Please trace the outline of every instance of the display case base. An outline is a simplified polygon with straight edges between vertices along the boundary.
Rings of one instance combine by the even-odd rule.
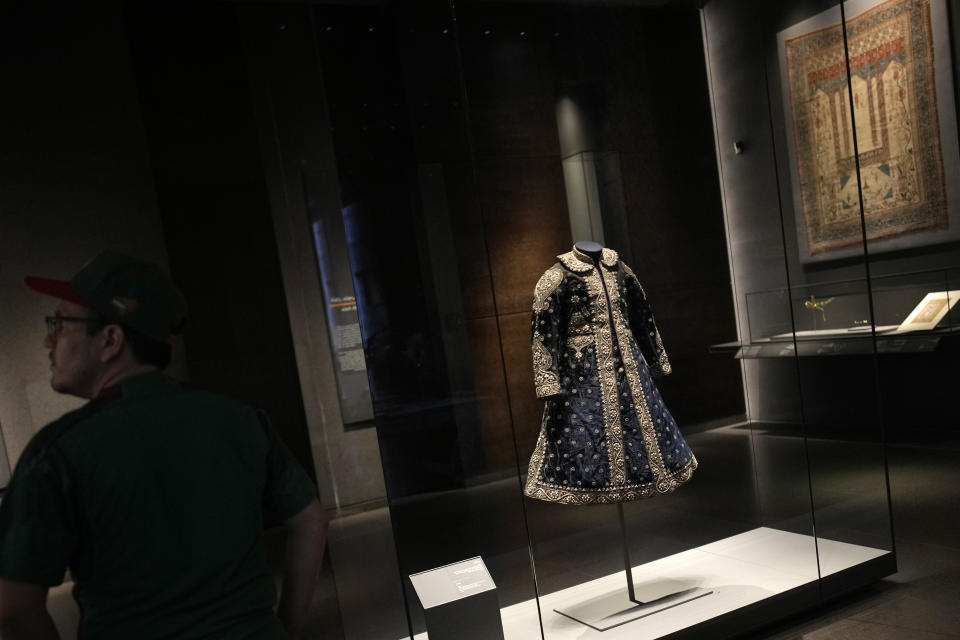
[[[718,640],[736,635],[821,604],[825,594],[834,597],[896,572],[895,556],[893,551],[846,543],[763,527],[634,567],[634,575],[643,577],[639,584],[676,581],[711,593],[621,624],[603,631],[589,627],[560,613],[585,602],[625,589],[623,571],[543,596],[540,600],[544,636],[552,640],[653,640],[709,637]],[[506,640],[527,640],[541,636],[537,602],[533,599],[500,609]],[[415,640],[426,640],[426,634],[418,634]]]

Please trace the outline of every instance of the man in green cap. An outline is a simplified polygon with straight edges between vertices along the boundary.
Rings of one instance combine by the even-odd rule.
[[[81,613],[79,636],[85,640],[175,638],[277,639],[295,635],[306,619],[322,558],[328,518],[317,499],[315,487],[256,409],[228,398],[183,387],[161,373],[171,358],[171,345],[187,317],[185,300],[168,276],[154,264],[105,251],[68,281],[26,277],[29,287],[60,299],[55,314],[46,319],[52,388],[90,401],[37,432],[22,454],[0,508],[0,639],[59,638],[46,606],[47,589],[61,583],[69,567]],[[287,559],[279,608],[274,615],[276,596],[261,545],[262,529],[275,523],[287,529]]]

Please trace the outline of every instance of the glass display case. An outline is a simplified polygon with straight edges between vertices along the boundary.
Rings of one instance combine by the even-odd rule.
[[[943,402],[944,376],[955,360],[957,229],[954,213],[958,199],[950,184],[957,171],[956,115],[950,21],[945,2],[794,2],[763,6],[749,2],[707,2],[702,13],[735,298],[738,311],[738,341],[712,346],[717,355],[732,355],[742,362],[747,410],[757,443],[799,438],[808,469],[811,518],[817,541],[822,593],[829,598],[872,571],[874,578],[894,570],[885,445],[908,432],[951,428]],[[853,544],[890,553],[850,568],[845,578],[828,571],[824,550],[834,543]],[[906,405],[924,407],[922,416],[911,416]]]
[[[184,337],[191,381],[262,406],[297,459],[315,475],[322,503],[332,516],[326,555],[305,637],[374,640],[469,638],[478,629],[499,629],[506,640],[725,638],[753,632],[894,574],[897,568],[887,446],[927,441],[948,467],[960,430],[953,406],[960,341],[960,149],[957,125],[960,11],[948,0],[318,0],[301,2],[131,3],[75,11],[97,30],[71,28],[72,12],[47,23],[24,12],[25,59],[17,80],[35,107],[11,149],[24,183],[10,200],[11,277],[38,258],[64,265],[89,244],[146,238],[186,288],[195,332]],[[13,300],[24,319],[12,335],[0,483],[32,432],[63,406],[46,402],[47,370],[34,357],[37,309]],[[97,97],[62,122],[46,110],[63,93]],[[282,567],[281,530],[265,533],[272,567]],[[936,472],[904,490],[912,499],[941,481]],[[87,51],[66,67],[53,51]],[[437,615],[440,607],[458,603],[459,615]],[[38,232],[54,224],[64,238]]]
[[[800,285],[787,289],[754,292],[746,294],[749,329],[749,344],[713,345],[715,351],[736,351],[739,358],[792,356],[794,347],[799,355],[870,354],[875,347],[879,353],[903,353],[933,351],[938,347],[941,337],[953,334],[960,326],[960,318],[956,305],[960,294],[947,269],[872,278],[869,282],[863,279]]]
[[[896,571],[884,443],[902,425],[902,409],[884,393],[895,381],[885,358],[936,358],[931,378],[953,359],[959,283],[953,213],[957,135],[944,108],[944,35],[903,3],[712,0],[699,7],[587,2],[437,2],[247,6],[237,8],[268,186],[281,249],[301,370],[311,372],[302,392],[325,410],[338,407],[337,389],[322,373],[337,363],[328,317],[337,299],[310,287],[319,263],[324,287],[346,293],[359,326],[373,418],[369,423],[326,418],[313,434],[323,497],[333,511],[329,618],[344,639],[427,638],[428,618],[409,577],[480,556],[496,593],[506,639],[726,637],[781,619]],[[551,271],[566,283],[585,283],[604,269],[623,273],[635,273],[671,366],[643,357],[637,379],[624,382],[628,400],[600,398],[595,447],[613,463],[631,428],[618,420],[640,403],[637,385],[660,394],[652,424],[670,414],[699,463],[689,482],[584,507],[538,499],[523,490],[548,447],[537,445],[547,413],[533,376],[537,360],[578,356],[606,341],[592,306],[559,321],[584,328],[574,355],[537,351],[535,307],[551,310]],[[922,139],[896,113],[939,106],[938,156],[909,176],[902,154],[919,154]],[[576,241],[593,241],[617,256],[579,271],[562,258]],[[577,405],[574,389],[558,381],[560,407]],[[639,373],[652,367],[673,372],[648,383]],[[584,285],[592,305],[611,291]],[[936,80],[938,89],[910,83],[917,74]],[[921,59],[926,41],[939,62]]]

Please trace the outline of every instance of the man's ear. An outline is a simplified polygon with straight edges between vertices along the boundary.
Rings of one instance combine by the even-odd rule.
[[[113,360],[120,356],[123,352],[126,344],[126,337],[124,329],[119,325],[113,324],[109,324],[101,330],[101,336],[102,346],[100,358],[101,362],[105,363]]]

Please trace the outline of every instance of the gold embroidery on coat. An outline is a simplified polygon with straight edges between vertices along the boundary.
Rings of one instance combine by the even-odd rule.
[[[660,349],[660,353],[658,365],[661,375],[666,375],[672,373],[672,368],[667,356],[666,351],[663,349],[659,334],[659,332],[656,332],[656,341]]]
[[[560,392],[559,376],[551,368],[553,365],[553,358],[551,354],[544,345],[542,336],[536,331],[532,342],[533,348],[533,359],[535,375],[535,388],[537,397],[543,398]]]
[[[579,335],[592,334],[592,330],[589,325],[589,321],[580,309],[575,309],[571,312],[568,327],[568,332],[574,335]]]
[[[531,481],[539,471],[539,462],[536,469],[532,461],[524,494],[529,497],[549,502],[572,505],[611,504],[652,497],[659,493],[653,482],[604,488],[591,488],[583,489],[559,486],[548,482]],[[667,475],[673,487],[677,487],[689,480],[698,466],[698,462],[693,455],[690,461],[683,467]]]
[[[655,353],[657,356],[657,362],[648,363],[652,375],[666,375],[671,373],[672,369],[658,329],[654,323],[653,332],[653,338]],[[626,277],[633,280],[639,288],[644,299],[646,300],[646,293],[635,274],[628,265],[621,263],[620,267],[623,271]]]
[[[546,450],[551,401],[545,403],[537,445],[531,457],[524,493],[528,497],[555,503],[571,505],[612,504],[650,497],[672,490],[690,479],[699,464],[694,454],[682,468],[669,471],[664,466],[630,345],[631,332],[620,310],[619,297],[615,274],[603,275],[594,270],[593,262],[575,250],[559,256],[562,264],[572,271],[582,274],[591,273],[584,278],[592,301],[591,309],[596,320],[594,328],[581,313],[582,326],[569,325],[565,347],[571,347],[589,332],[595,345],[601,390],[602,409],[611,479],[605,486],[579,487],[570,486],[553,477],[553,462],[546,459]],[[654,437],[651,443],[645,428],[642,440],[652,470],[659,466],[652,481],[643,483],[628,483],[624,471],[622,428],[616,380],[612,333],[608,320],[612,317],[617,330],[618,342],[638,421],[642,425],[646,423]],[[563,279],[563,271],[556,265],[548,271],[559,270],[561,275],[555,284],[538,285],[534,303],[534,314],[551,308],[542,306]],[[652,371],[660,364],[669,373],[669,365],[658,332],[654,327],[653,341],[657,344],[659,363],[649,363]],[[610,268],[618,267],[616,251],[604,249],[600,262]],[[605,277],[612,307],[609,316],[600,277]],[[619,263],[624,272],[636,279],[626,265]],[[541,336],[535,335],[545,352],[549,355]],[[561,390],[558,381],[552,384],[558,394]],[[546,283],[547,274],[540,281]],[[549,366],[555,361],[551,355]]]
[[[638,372],[638,367],[633,355],[629,341],[630,330],[621,313],[619,301],[619,290],[614,272],[601,269],[611,300],[611,309],[621,357],[634,404],[635,413],[641,428],[642,439],[651,471],[654,477],[657,491],[663,493],[672,490],[676,485],[671,486],[658,444],[654,427]]]
[[[585,277],[593,306],[593,316],[600,319],[595,324],[595,336],[604,422],[606,436],[608,460],[610,468],[610,485],[623,485],[626,480],[624,466],[622,429],[617,394],[616,377],[614,366],[613,344],[606,297],[604,293],[599,271],[595,270]]]
[[[570,252],[557,256],[565,265],[572,270],[579,272],[586,272],[593,268],[594,264],[593,258],[574,247]],[[619,258],[615,250],[607,248],[603,248],[601,252],[601,257],[600,262],[611,268],[616,266]]]
[[[579,273],[587,273],[593,269],[593,265],[589,258],[575,249],[574,250],[560,255],[558,257],[562,264],[572,271]]]
[[[582,359],[583,355],[581,350],[593,344],[595,339],[593,335],[574,335],[567,339],[567,348],[573,350],[574,354],[577,359]]]
[[[554,356],[546,346],[543,334],[535,323],[532,339],[533,366],[536,392],[537,397],[546,397],[560,392],[559,376],[555,369],[555,361]],[[533,321],[536,323],[542,313],[557,312],[551,305],[550,297],[563,280],[564,275],[562,269],[556,265],[546,271],[537,283],[534,294],[533,307]]]
[[[618,261],[618,255],[616,251],[605,247],[602,251],[601,260],[602,264],[612,268],[616,266]]]
[[[662,375],[666,375],[671,373],[672,369],[658,329],[655,324],[653,328],[655,348],[658,355],[658,362],[654,364],[654,371]],[[639,281],[638,284],[645,300],[646,298],[646,293]]]
[[[559,266],[555,265],[544,273],[538,281],[534,291],[533,310],[535,313],[545,308],[544,305],[562,281],[564,276],[562,269]]]
[[[528,468],[528,475],[525,489],[525,493],[533,497],[539,483],[539,477],[542,471],[542,467],[545,455],[546,439],[546,429],[545,425],[548,414],[548,406],[545,404],[541,420],[542,427],[538,438],[537,443]]]

